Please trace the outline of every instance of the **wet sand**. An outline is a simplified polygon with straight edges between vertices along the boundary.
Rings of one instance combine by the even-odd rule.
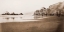
[[[48,17],[50,18],[40,19],[38,20],[40,21],[35,21],[31,22],[33,21],[29,22],[11,22],[3,23],[1,24],[2,28],[2,32],[57,32],[59,28],[58,27],[60,24],[60,20],[59,19],[61,18],[57,17]]]

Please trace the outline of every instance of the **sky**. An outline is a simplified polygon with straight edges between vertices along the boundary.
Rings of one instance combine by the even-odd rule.
[[[64,0],[0,0],[0,13],[5,13],[7,11],[11,13],[13,12],[17,13],[21,13],[26,14],[27,13],[28,14],[37,10],[41,9],[42,7],[46,7],[47,8],[51,5],[59,2],[63,2]]]

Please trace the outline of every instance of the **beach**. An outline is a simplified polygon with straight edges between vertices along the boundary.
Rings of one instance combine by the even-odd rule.
[[[0,25],[0,32],[2,32],[1,22]]]
[[[6,22],[6,23],[1,23],[1,27],[2,27],[2,32],[57,32],[64,29],[59,29],[59,26],[61,22],[60,21],[62,21],[60,20],[60,17],[54,16],[48,18],[40,19],[37,21],[20,22],[18,21],[18,22]],[[61,25],[61,27],[64,25]],[[59,30],[58,29],[59,29]],[[63,32],[63,31],[62,32]]]

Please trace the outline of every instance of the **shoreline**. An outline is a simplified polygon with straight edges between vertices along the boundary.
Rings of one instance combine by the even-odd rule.
[[[35,22],[33,21],[38,21],[42,20],[46,18],[49,18],[45,16],[46,17],[41,17],[37,18],[37,16],[34,20],[34,18],[32,19],[28,18],[19,20],[20,21],[13,19],[15,20],[11,20],[9,21],[10,20],[5,21],[1,21],[0,23],[12,22],[33,22],[31,21]]]

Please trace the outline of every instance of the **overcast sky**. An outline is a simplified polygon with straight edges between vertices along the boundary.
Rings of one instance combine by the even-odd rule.
[[[33,11],[41,9],[42,7],[46,7],[46,8],[51,5],[55,3],[62,2],[64,1],[62,0],[0,0],[0,13],[5,13],[3,12],[9,11],[11,14],[11,12],[20,13],[20,12],[24,13],[33,12]]]

